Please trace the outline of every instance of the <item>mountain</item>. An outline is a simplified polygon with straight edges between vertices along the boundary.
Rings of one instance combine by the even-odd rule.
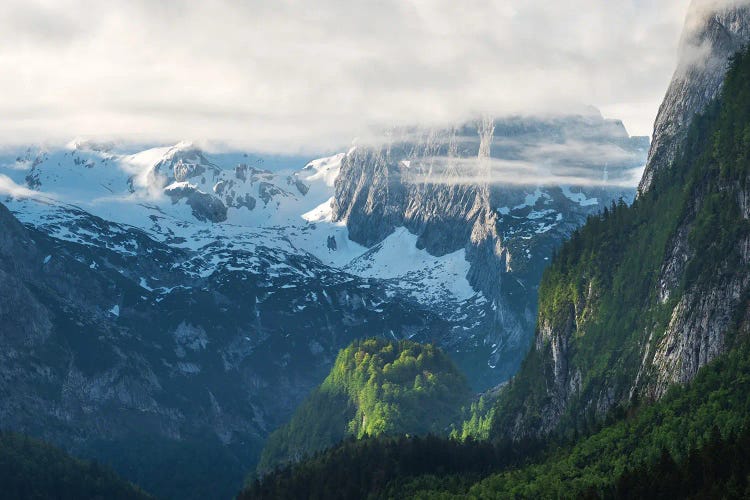
[[[467,373],[473,386],[482,390],[512,376],[531,342],[537,285],[553,249],[589,216],[618,198],[633,199],[632,176],[645,159],[647,139],[630,137],[620,121],[604,120],[596,109],[577,116],[496,120],[489,124],[482,152],[487,158],[479,172],[480,127],[473,123],[446,129],[414,128],[390,131],[390,144],[383,147],[360,145],[346,152],[309,162],[301,171],[299,158],[281,158],[272,163],[244,153],[209,154],[190,143],[133,152],[114,145],[75,141],[63,149],[29,148],[0,155],[0,175],[6,175],[6,191],[25,194],[6,200],[14,214],[25,223],[62,239],[125,251],[94,230],[80,234],[78,227],[86,214],[145,232],[148,237],[178,251],[192,250],[203,254],[194,271],[207,278],[220,264],[234,260],[249,265],[247,254],[235,255],[240,247],[252,251],[258,244],[319,261],[338,275],[381,280],[391,294],[433,310],[447,325],[439,341]],[[384,183],[393,187],[387,197],[379,192]],[[157,289],[145,275],[145,286]],[[265,268],[256,265],[253,269],[263,274]]]
[[[639,185],[639,192],[643,193],[650,189],[656,173],[663,168],[668,168],[675,159],[686,138],[692,119],[701,112],[719,95],[731,57],[750,42],[750,6],[741,2],[718,2],[707,0],[692,0],[680,45],[680,53],[677,68],[657,116],[646,169]]]
[[[340,352],[329,375],[296,411],[290,422],[270,435],[259,462],[259,471],[264,472],[280,464],[298,460],[336,444],[349,436],[360,438],[365,436],[447,434],[452,424],[459,419],[461,408],[470,401],[472,394],[463,376],[444,353],[432,345],[423,345],[407,341],[370,340],[358,341]]]
[[[332,205],[332,219],[346,224],[350,239],[365,246],[385,244],[403,228],[416,237],[416,246],[437,257],[463,253],[469,265],[467,276],[469,284],[488,300],[476,333],[471,334],[478,346],[492,346],[486,366],[474,356],[464,362],[465,354],[455,356],[472,381],[485,381],[473,386],[484,389],[505,380],[516,371],[533,335],[537,286],[553,251],[576,228],[615,199],[632,200],[633,192],[627,187],[648,143],[645,138],[630,138],[621,122],[603,119],[597,111],[582,115],[544,119],[516,118],[501,120],[488,119],[448,129],[403,129],[391,131],[388,144],[378,148],[358,147],[343,159]]]
[[[254,466],[267,435],[288,420],[305,397],[325,379],[339,351],[355,340],[377,336],[439,345],[465,373],[472,388],[492,387],[511,375],[529,344],[537,283],[554,247],[611,199],[633,197],[633,189],[618,187],[645,156],[645,140],[630,138],[621,124],[592,113],[575,117],[496,121],[480,152],[479,126],[456,127],[455,148],[423,149],[441,138],[440,132],[414,128],[400,148],[418,147],[396,162],[407,175],[388,178],[408,195],[409,208],[378,232],[366,202],[366,178],[380,176],[378,164],[362,162],[382,149],[366,145],[310,162],[293,157],[260,158],[246,153],[210,153],[189,143],[146,149],[76,140],[64,147],[28,147],[0,150],[3,248],[0,318],[4,326],[0,412],[7,428],[40,437],[84,457],[99,459],[159,497],[205,497],[220,476],[227,496],[236,491],[246,471]],[[477,165],[486,159],[506,165],[531,174],[519,186],[516,180],[477,178]],[[502,285],[488,286],[498,258],[503,262]],[[205,461],[184,464],[178,458],[198,451]],[[437,170],[447,157],[459,178]],[[164,475],[185,477],[166,485]],[[477,204],[477,217],[462,207]],[[436,137],[427,142],[412,134]]]
[[[300,464],[281,469],[251,484],[243,493],[243,498],[267,498],[300,491],[331,498],[349,495],[377,498],[568,498],[712,497],[743,498],[750,492],[747,440],[750,435],[750,216],[747,205],[750,164],[750,49],[735,54],[718,97],[693,119],[673,163],[654,172],[650,187],[630,206],[619,202],[592,218],[558,250],[540,285],[538,327],[534,344],[519,372],[499,393],[489,441],[420,440],[371,440],[365,443],[347,443]]]
[[[0,321],[4,324],[1,409],[4,426],[50,440],[79,454],[122,465],[122,470],[146,469],[152,475],[141,484],[158,494],[160,478],[148,464],[163,461],[171,442],[210,450],[225,462],[211,464],[219,471],[233,469],[235,485],[228,483],[229,495],[238,485],[269,431],[285,420],[295,405],[329,369],[334,353],[353,338],[365,337],[374,330],[429,339],[446,328],[443,320],[428,311],[390,300],[386,290],[367,280],[332,273],[314,259],[286,255],[260,246],[232,256],[256,261],[271,271],[259,276],[249,268],[233,269],[239,261],[221,262],[207,278],[195,271],[206,265],[205,257],[190,251],[176,251],[152,240],[138,230],[112,224],[81,212],[74,234],[98,237],[131,253],[59,239],[24,227],[0,204],[2,272]],[[132,457],[133,463],[121,464],[122,457]]]

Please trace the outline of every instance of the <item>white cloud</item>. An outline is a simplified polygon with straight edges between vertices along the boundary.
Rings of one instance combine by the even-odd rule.
[[[612,147],[603,145],[598,148],[593,145],[594,149],[587,154],[578,149],[579,144],[556,144],[553,151],[557,154],[549,156],[537,156],[541,149],[519,159],[491,158],[487,159],[435,157],[409,161],[409,167],[404,170],[406,182],[456,185],[461,184],[474,185],[484,183],[502,185],[560,185],[602,187],[624,187],[631,188],[636,184],[642,173],[643,167],[633,167],[613,166],[605,177],[602,163],[602,153],[621,154]],[[624,151],[619,159],[633,160]]]
[[[711,38],[706,36],[706,24],[712,13],[736,7],[744,7],[750,5],[750,0],[692,0],[686,20],[685,27],[680,41],[678,74],[682,75],[697,67],[702,68],[708,67],[717,72],[727,63],[723,56],[717,58],[712,58],[713,42]]]
[[[383,0],[379,1],[335,0],[176,1],[4,0],[0,10],[0,142],[61,141],[80,136],[162,142],[188,138],[220,141],[253,149],[274,151],[321,150],[340,147],[376,126],[455,121],[482,112],[499,116],[522,112],[557,112],[589,104],[600,107],[606,116],[622,118],[632,133],[647,135],[675,65],[676,47],[689,0],[570,0],[562,3],[545,0]]]
[[[10,196],[16,198],[37,198],[42,195],[38,192],[17,184],[10,178],[4,174],[0,174],[0,194]]]

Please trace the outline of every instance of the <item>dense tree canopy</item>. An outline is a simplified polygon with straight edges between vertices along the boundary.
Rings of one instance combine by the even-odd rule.
[[[289,423],[271,435],[262,456],[259,468],[264,471],[279,463],[298,460],[306,455],[326,448],[349,436],[361,438],[366,436],[448,434],[453,423],[459,420],[462,407],[468,405],[471,395],[467,382],[447,356],[438,348],[432,345],[422,345],[408,341],[389,341],[381,339],[370,339],[356,342],[340,352],[329,375],[318,389],[302,404]]]

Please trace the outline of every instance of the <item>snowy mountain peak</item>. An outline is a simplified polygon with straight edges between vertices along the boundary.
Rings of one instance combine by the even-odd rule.
[[[314,160],[307,164],[300,174],[300,176],[304,181],[309,182],[323,181],[327,187],[333,187],[336,179],[339,174],[342,162],[347,153],[341,153],[333,156]]]
[[[135,152],[75,140],[75,147],[39,151],[35,147],[0,155],[0,175],[39,194],[38,198],[18,196],[11,189],[7,204],[21,221],[58,239],[115,252],[124,259],[141,255],[155,244],[173,254],[184,275],[200,279],[220,279],[227,272],[249,277],[271,290],[312,287],[310,297],[326,297],[321,282],[348,284],[340,299],[348,306],[382,311],[385,303],[418,304],[449,324],[450,334],[442,341],[469,356],[485,355],[486,366],[470,367],[477,377],[488,370],[511,374],[530,335],[534,295],[543,267],[557,244],[603,205],[620,196],[628,197],[628,189],[597,185],[604,176],[619,178],[642,163],[645,146],[628,136],[621,123],[591,116],[537,120],[512,119],[487,124],[495,133],[482,135],[474,123],[437,130],[414,128],[403,131],[384,147],[361,146],[316,160],[265,158],[240,152],[210,153],[189,142]],[[133,276],[139,291],[161,290],[159,301],[190,284],[160,285],[154,274]],[[472,170],[481,156],[497,175],[491,188],[479,188]],[[553,169],[587,173],[586,185],[555,181],[574,177],[548,174]],[[375,305],[361,302],[360,286],[384,295]],[[519,174],[529,179],[519,184]]]

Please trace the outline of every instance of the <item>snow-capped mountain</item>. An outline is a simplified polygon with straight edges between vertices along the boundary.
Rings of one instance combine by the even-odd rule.
[[[7,193],[20,192],[10,186],[22,186],[32,192],[8,198],[8,205],[24,223],[38,228],[57,238],[104,247],[126,253],[133,253],[138,246],[113,239],[109,233],[87,230],[87,215],[94,215],[111,223],[142,230],[151,238],[175,248],[194,251],[197,257],[190,263],[190,272],[205,277],[210,276],[218,267],[238,259],[238,253],[251,254],[260,246],[275,249],[284,254],[315,258],[322,264],[362,277],[383,279],[404,284],[403,290],[427,303],[464,301],[476,295],[466,280],[467,265],[461,253],[437,258],[415,248],[415,237],[404,231],[395,236],[386,244],[373,249],[349,241],[347,225],[331,221],[332,195],[344,153],[313,161],[300,170],[269,171],[244,161],[244,155],[209,155],[188,143],[129,154],[117,154],[111,149],[85,143],[72,143],[68,148],[53,151],[29,149],[2,159],[0,171],[6,177]],[[258,259],[243,257],[239,269],[260,271]],[[409,249],[409,261],[394,253],[394,249]],[[147,284],[151,281],[146,275],[142,280]]]
[[[318,160],[268,161],[246,153],[209,153],[189,143],[139,150],[80,141],[58,148],[29,147],[0,151],[0,200],[11,212],[0,217],[5,234],[17,234],[16,243],[0,247],[5,264],[0,290],[8,307],[0,309],[0,319],[19,331],[5,337],[2,376],[15,381],[6,391],[0,409],[5,424],[107,460],[101,450],[121,449],[135,432],[176,440],[213,436],[247,466],[270,431],[286,420],[310,389],[323,379],[339,349],[359,337],[384,336],[434,342],[447,350],[479,390],[496,384],[512,376],[531,339],[537,287],[544,267],[555,247],[589,216],[620,196],[631,197],[635,191],[619,181],[644,162],[648,141],[629,137],[620,123],[593,116],[541,120],[515,119],[438,130],[416,129],[395,132],[387,146],[358,146]],[[19,407],[35,413],[39,427],[31,429]],[[13,318],[32,315],[28,328]]]
[[[262,248],[276,253],[280,262],[294,258],[312,260],[340,277],[375,279],[392,300],[409,300],[435,311],[445,320],[456,324],[444,341],[480,388],[512,375],[531,337],[536,288],[544,266],[554,247],[587,217],[615,199],[633,195],[625,185],[632,169],[641,165],[647,144],[641,139],[630,139],[621,123],[592,115],[549,119],[516,119],[442,129],[411,129],[392,131],[389,145],[382,147],[359,146],[332,156],[311,161],[301,169],[288,165],[266,170],[260,157],[241,153],[210,154],[187,142],[135,152],[119,150],[114,145],[75,141],[60,149],[29,148],[0,155],[0,169],[9,207],[22,222],[59,239],[104,248],[127,255],[138,254],[138,242],[124,236],[140,230],[145,236],[191,256],[179,265],[188,276],[207,279],[219,270],[246,271],[291,282],[314,275],[309,270],[291,271],[286,266],[268,267],[258,256]],[[146,290],[172,291],[152,276],[139,276],[137,282]],[[97,217],[109,225],[105,232],[92,221]],[[508,173],[530,177],[532,181],[506,177]],[[553,183],[578,182],[582,186],[557,185]]]
[[[633,197],[632,180],[640,171],[649,144],[646,138],[630,138],[621,122],[603,119],[597,111],[587,115],[542,119],[486,120],[445,129],[407,129],[393,132],[389,143],[380,147],[358,147],[343,158],[333,203],[332,220],[347,224],[350,239],[373,249],[404,233],[412,234],[417,247],[436,257],[458,255],[467,262],[466,277],[471,288],[487,300],[478,327],[465,332],[473,341],[472,361],[461,365],[476,380],[505,380],[515,372],[528,347],[533,334],[537,291],[543,269],[557,246],[593,214],[622,198],[627,201]]]

